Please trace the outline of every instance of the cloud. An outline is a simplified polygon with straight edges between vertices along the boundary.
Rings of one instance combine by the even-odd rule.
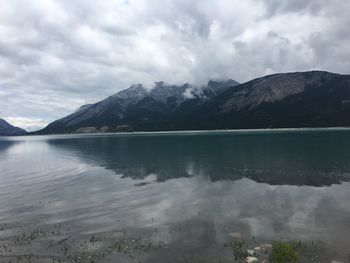
[[[305,12],[310,14],[315,15],[319,14],[323,9],[327,7],[326,3],[328,2],[324,0],[306,0],[308,1],[302,0],[287,1],[269,0],[262,0],[266,7],[267,14],[270,15],[274,15],[278,13],[302,12],[305,13]]]
[[[45,125],[46,125],[46,122],[44,120],[37,118],[16,117],[11,117],[7,116],[8,117],[4,117],[5,120],[13,125],[17,127],[17,126],[22,128],[28,131],[34,131],[39,129]]]
[[[98,2],[90,0],[58,1],[51,0],[33,1],[16,0],[10,1],[0,0],[0,97],[2,104],[0,116],[35,120],[40,119],[44,124],[70,113],[83,104],[95,102],[135,83],[142,83],[151,87],[155,81],[163,80],[169,83],[187,83],[202,84],[210,79],[231,78],[241,82],[267,74],[277,72],[319,69],[343,73],[350,73],[350,48],[349,19],[350,2],[343,0],[328,1],[322,0],[289,0],[285,1],[269,0],[226,0],[214,1],[210,0],[196,1],[174,0],[109,0]]]

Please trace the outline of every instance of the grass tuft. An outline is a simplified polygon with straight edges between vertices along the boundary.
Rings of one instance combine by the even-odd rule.
[[[298,262],[299,256],[298,252],[296,250],[296,244],[292,242],[284,242],[281,241],[273,243],[272,247],[272,251],[270,257],[270,262],[273,263],[294,263]]]

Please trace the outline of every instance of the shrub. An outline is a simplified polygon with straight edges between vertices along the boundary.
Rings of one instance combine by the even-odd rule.
[[[275,242],[272,247],[272,251],[270,257],[270,262],[273,263],[296,263],[298,260],[299,256],[297,252],[293,243],[289,242]]]

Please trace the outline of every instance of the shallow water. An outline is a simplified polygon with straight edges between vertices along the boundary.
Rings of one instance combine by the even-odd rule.
[[[176,262],[232,262],[232,252],[224,246],[232,239],[241,239],[251,246],[276,240],[300,240],[311,247],[308,253],[319,256],[316,262],[328,262],[332,259],[346,261],[350,256],[350,129],[318,129],[312,130],[288,130],[182,133],[35,136],[10,138],[0,136],[0,262],[20,260],[27,262],[112,262]],[[114,242],[120,246],[109,254],[100,252]]]

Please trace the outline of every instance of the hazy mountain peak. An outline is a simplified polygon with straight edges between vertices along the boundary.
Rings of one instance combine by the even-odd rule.
[[[25,130],[14,126],[10,124],[6,121],[5,120],[0,118],[0,136],[7,136],[22,135],[26,133],[26,131]]]
[[[175,103],[178,104],[185,99],[183,95],[185,91],[188,87],[186,84],[181,86],[166,84],[165,82],[161,81],[155,83],[155,87],[151,90],[150,95],[157,100],[162,102],[166,104],[169,98],[173,98],[174,101],[175,99]]]
[[[154,88],[156,88],[166,86],[172,86],[163,81],[157,81],[155,82],[154,83]]]
[[[232,86],[240,84],[240,83],[232,79],[229,79],[225,80],[209,80],[207,86],[219,86],[217,85],[223,86],[227,86],[232,85]]]
[[[128,88],[124,90],[120,91],[116,94],[114,95],[116,96],[123,99],[130,99],[128,98],[140,99],[147,95],[147,91],[142,84],[133,84]]]
[[[204,94],[208,97],[213,97],[221,93],[231,87],[239,85],[240,84],[236,81],[231,79],[226,79],[228,80],[209,80],[207,85],[204,90]]]
[[[81,106],[75,111],[78,112],[84,110],[85,110],[91,106],[92,105],[94,104],[86,104]]]

